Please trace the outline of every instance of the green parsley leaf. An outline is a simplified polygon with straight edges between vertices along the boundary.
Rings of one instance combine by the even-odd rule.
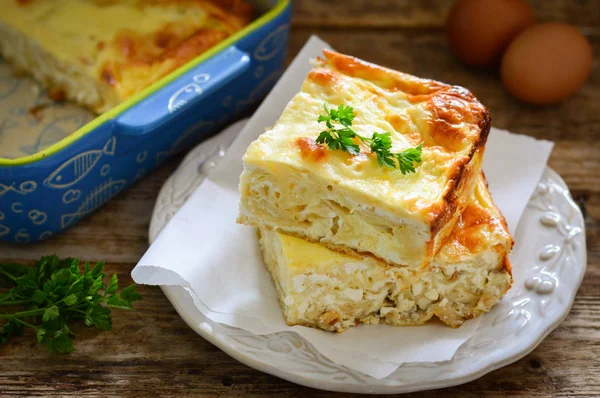
[[[370,143],[371,152],[376,154],[380,166],[384,165],[391,168],[399,168],[402,174],[412,173],[416,171],[414,164],[421,163],[422,143],[418,146],[414,148],[409,148],[402,152],[398,153],[393,153],[390,151],[392,144],[390,133],[373,133]]]
[[[120,294],[114,295],[106,302],[110,307],[126,309],[130,310],[133,309],[132,304],[136,301],[140,299],[141,297],[137,291],[137,287],[135,284],[129,286],[121,291]]]
[[[0,270],[0,286],[2,286],[13,283],[15,281],[19,278],[29,273],[30,268],[26,266],[20,264],[10,263],[6,263]]]
[[[57,319],[60,314],[59,309],[56,305],[51,306],[45,309],[42,316],[42,320],[45,322],[51,320]]]
[[[113,294],[117,291],[118,287],[118,279],[116,274],[113,274],[110,280],[110,281],[109,285],[105,292],[105,295],[112,294]]]
[[[127,309],[131,309],[129,302],[118,295],[113,295],[107,302],[108,306],[114,308]]]
[[[78,299],[76,295],[75,294],[71,294],[65,298],[64,301],[65,304],[70,307],[71,306],[75,305]]]
[[[331,117],[328,115],[319,115],[318,118],[318,122],[331,122]],[[332,126],[329,128],[333,128],[333,126]],[[329,125],[327,126],[329,127]]]
[[[357,136],[355,134],[350,128],[343,128],[345,129],[333,130],[333,129],[324,131],[317,137],[316,142],[322,144],[327,144],[329,148],[334,150],[339,149],[350,153],[354,155],[360,153],[360,147],[352,139]]]
[[[74,351],[73,344],[73,337],[72,333],[66,325],[67,324],[63,324],[60,329],[51,334],[51,338],[47,338],[48,334],[44,335],[43,341],[46,341],[47,348],[49,352],[54,353],[66,353]]]
[[[102,272],[104,266],[104,262],[100,262],[95,265],[90,274],[93,277],[104,276],[104,274]]]
[[[125,300],[129,302],[130,304],[141,299],[141,295],[137,292],[137,285],[133,284],[125,288],[120,292],[120,296]]]
[[[91,320],[92,324],[102,330],[108,331],[112,329],[112,324],[110,312],[110,309],[99,304],[97,304],[92,307],[91,313],[90,311],[89,317]]]
[[[11,336],[20,336],[22,332],[23,326],[22,324],[11,318],[0,330],[0,344],[8,342]]]
[[[39,305],[43,303],[47,296],[47,295],[44,291],[37,289],[36,289],[32,296],[32,300],[35,304]]]
[[[99,263],[92,268],[89,263],[84,264],[83,271],[79,269],[79,260],[75,259],[60,260],[55,256],[44,256],[32,268],[15,264],[0,264],[0,286],[10,288],[0,291],[0,307],[15,308],[22,308],[11,313],[0,313],[0,345],[8,342],[12,337],[20,335],[23,327],[35,329],[37,341],[46,347],[49,352],[63,353],[73,351],[73,340],[75,336],[69,328],[68,323],[82,319],[87,326],[93,326],[103,330],[110,330],[112,325],[110,308],[133,309],[133,303],[141,298],[136,290],[136,286],[132,285],[118,292],[118,280],[116,275],[112,275],[107,288],[103,281],[106,276],[103,270],[103,263]]]
[[[422,162],[421,153],[422,155],[422,143],[414,148],[409,148],[402,152],[395,155],[399,165],[400,170],[403,174],[416,172],[415,171],[414,163],[418,164]]]
[[[343,125],[343,126],[348,127],[352,125],[352,122],[355,116],[354,115],[353,108],[343,104],[339,104],[337,110],[334,109],[330,111],[330,115],[331,119],[336,121]]]
[[[338,150],[342,150],[354,155],[360,154],[360,146],[353,141],[358,136],[351,127],[354,116],[352,107],[340,104],[337,109],[330,109],[327,103],[323,104],[327,115],[319,115],[318,122],[325,122],[328,129],[320,133],[315,142],[321,144],[325,144],[331,149]],[[335,128],[332,122],[336,122],[345,127],[338,129]]]
[[[85,283],[84,284],[84,289],[82,290],[86,291],[86,286],[87,288],[87,293],[89,296],[93,296],[97,294],[98,291],[104,287],[103,282],[104,273],[94,278],[92,278],[91,273],[87,279],[88,285],[87,287]]]
[[[43,340],[46,333],[46,330],[40,327],[40,328],[37,329],[36,335],[38,342],[38,343],[42,343]]]

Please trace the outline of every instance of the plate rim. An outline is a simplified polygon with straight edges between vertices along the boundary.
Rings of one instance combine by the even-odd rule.
[[[361,387],[341,382],[338,384],[326,385],[321,381],[302,375],[292,375],[288,372],[284,372],[277,367],[272,367],[246,356],[227,343],[221,340],[206,329],[199,327],[192,317],[183,309],[176,295],[185,293],[184,289],[178,286],[159,286],[185,323],[197,334],[221,350],[229,356],[249,367],[280,378],[295,384],[326,391],[377,395],[378,394],[398,394],[446,388],[464,384],[478,379],[493,371],[522,359],[535,349],[547,336],[553,330],[568,316],[573,300],[569,303],[569,310],[547,329],[533,345],[529,346],[527,350],[518,352],[502,361],[492,362],[476,371],[464,375],[458,378],[452,378],[433,381],[426,387],[417,384],[407,385],[367,385],[372,390],[364,391],[358,391],[356,387]]]

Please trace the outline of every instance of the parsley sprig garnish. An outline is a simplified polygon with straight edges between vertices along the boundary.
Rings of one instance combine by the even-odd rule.
[[[72,352],[74,335],[68,325],[71,321],[82,320],[88,326],[93,326],[103,330],[111,330],[112,326],[110,308],[133,309],[132,303],[141,298],[134,284],[118,292],[118,280],[116,274],[111,277],[107,286],[104,282],[103,263],[98,263],[93,268],[86,262],[82,273],[79,267],[79,260],[75,259],[60,260],[54,256],[45,256],[32,267],[12,263],[0,264],[0,324],[5,320],[0,332],[0,346],[8,341],[12,337],[20,334],[25,326],[34,329],[39,343],[46,346],[49,352]],[[15,312],[2,313],[4,308],[12,309],[21,308]]]
[[[337,150],[342,150],[354,155],[360,154],[360,147],[354,140],[356,137],[369,146],[371,153],[376,154],[379,165],[401,170],[400,171],[404,174],[415,172],[415,165],[421,164],[422,143],[416,147],[407,149],[399,153],[391,153],[392,144],[391,135],[389,132],[380,133],[374,132],[371,138],[362,136],[352,129],[352,124],[355,117],[352,106],[341,104],[336,108],[330,109],[327,103],[323,105],[327,115],[319,115],[317,121],[326,123],[327,129],[321,132],[315,142],[322,144],[326,144],[330,149]],[[334,123],[341,125],[341,128],[335,126]]]
[[[323,105],[328,115],[318,115],[318,122],[325,122],[328,129],[320,133],[316,141],[321,144],[326,143],[330,149],[340,149],[355,155],[360,154],[360,147],[354,143],[353,138],[358,136],[356,132],[351,128],[354,115],[352,107],[340,104],[337,109],[329,109],[328,104],[326,103]],[[337,122],[345,127],[338,129],[334,127],[333,122]]]

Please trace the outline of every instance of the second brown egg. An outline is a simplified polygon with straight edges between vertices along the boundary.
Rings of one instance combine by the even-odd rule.
[[[553,22],[540,24],[530,27],[513,40],[506,51],[502,59],[501,72],[504,87],[516,97],[524,101],[536,104],[552,104],[560,101],[577,91],[589,76],[592,66],[593,58],[591,45],[583,34],[574,27],[566,24]]]

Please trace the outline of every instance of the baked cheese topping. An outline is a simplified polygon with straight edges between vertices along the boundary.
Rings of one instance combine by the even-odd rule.
[[[249,147],[244,160],[247,166],[265,168],[275,174],[291,172],[309,173],[322,181],[328,181],[349,191],[358,202],[364,202],[395,215],[431,222],[439,217],[447,209],[445,198],[460,178],[460,174],[479,146],[485,142],[489,127],[489,118],[486,109],[465,89],[414,77],[386,69],[337,53],[325,52],[325,60],[318,61],[318,66],[310,72],[299,93],[293,98],[274,127],[262,135]],[[324,102],[334,105],[345,104],[354,108],[355,117],[352,128],[359,134],[370,137],[373,132],[390,132],[393,144],[392,152],[399,152],[423,142],[423,162],[418,166],[416,173],[404,175],[399,171],[379,166],[375,156],[364,154],[354,156],[346,152],[329,150],[314,140],[325,127],[316,120],[323,112]]]
[[[510,267],[507,256],[513,244],[503,217],[492,201],[482,176],[474,194],[448,240],[428,267],[418,270],[407,267],[391,266],[375,258],[358,258],[330,250],[320,245],[281,233],[261,229],[261,242],[266,264],[275,281],[286,321],[290,324],[299,324],[335,331],[342,331],[358,322],[369,323],[383,322],[394,325],[420,325],[435,315],[450,326],[457,327],[467,319],[489,311],[511,285]]]
[[[37,43],[45,51],[61,62],[111,87],[121,101],[139,91],[242,28],[249,22],[253,7],[241,0],[211,1],[207,0],[7,0],[2,3],[0,21]]]

